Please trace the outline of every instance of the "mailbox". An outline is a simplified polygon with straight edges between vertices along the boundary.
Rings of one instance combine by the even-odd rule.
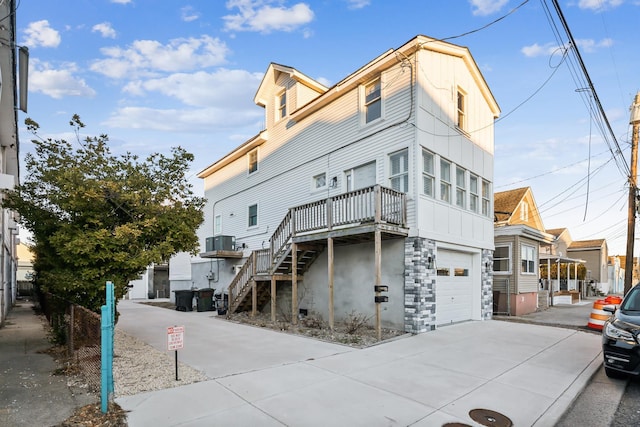
[[[388,292],[388,286],[386,285],[375,285],[374,288],[375,292]]]
[[[375,303],[379,303],[388,302],[388,296],[375,296]]]

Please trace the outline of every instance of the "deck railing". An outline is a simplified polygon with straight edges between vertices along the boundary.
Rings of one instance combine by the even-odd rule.
[[[331,230],[337,227],[353,225],[371,222],[382,222],[402,226],[406,226],[406,194],[378,185],[356,190],[291,208],[271,238],[271,250],[275,257],[282,252],[292,237],[298,234],[324,230]]]
[[[369,223],[385,223],[406,227],[406,194],[378,185],[352,191],[335,196],[301,205],[290,209],[271,237],[269,249],[264,249],[253,252],[229,286],[229,302],[232,313],[250,289],[250,280],[256,274],[271,274],[275,261],[286,254],[287,248],[291,240],[295,235],[320,231],[330,231],[336,228]]]

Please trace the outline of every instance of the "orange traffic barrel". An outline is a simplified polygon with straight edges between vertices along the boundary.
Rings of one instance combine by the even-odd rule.
[[[608,320],[611,315],[602,309],[606,305],[612,305],[605,300],[596,300],[593,304],[593,306],[587,326],[589,328],[599,330],[601,331],[606,320]]]
[[[618,305],[622,302],[622,298],[618,296],[608,296],[604,299],[607,304],[611,304]]]

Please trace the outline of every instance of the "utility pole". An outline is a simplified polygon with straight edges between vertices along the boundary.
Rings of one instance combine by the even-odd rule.
[[[627,247],[625,265],[624,294],[625,296],[633,286],[634,245],[635,235],[636,201],[637,193],[637,171],[638,143],[640,127],[640,92],[638,92],[635,97],[634,103],[631,107],[631,112],[630,123],[632,127],[631,155],[630,166],[629,189],[628,218]]]

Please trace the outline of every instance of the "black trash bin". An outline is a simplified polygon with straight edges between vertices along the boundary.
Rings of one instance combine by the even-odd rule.
[[[217,314],[220,315],[224,315],[227,313],[228,305],[228,294],[226,293],[218,293],[214,295],[216,300]]]
[[[204,289],[194,290],[196,296],[197,304],[197,311],[199,312],[208,311],[212,311],[214,306],[213,299],[214,289],[210,288],[202,288]]]
[[[175,294],[175,298],[176,310],[181,311],[192,311],[193,301],[193,295],[195,293],[191,290],[177,290],[172,292],[176,293]]]

